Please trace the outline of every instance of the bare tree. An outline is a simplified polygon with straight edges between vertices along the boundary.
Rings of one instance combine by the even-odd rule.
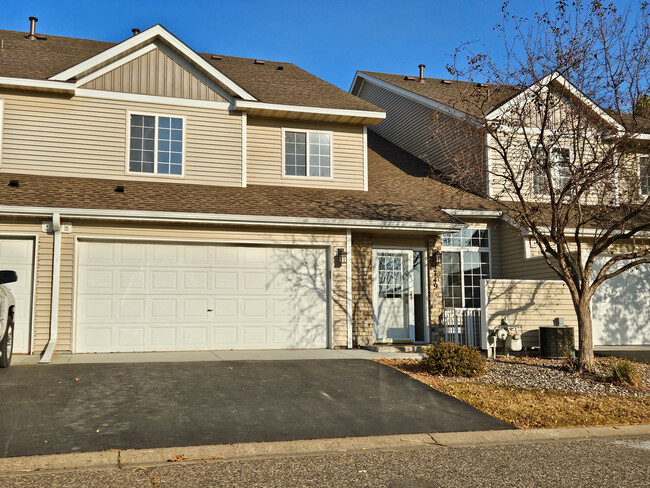
[[[450,124],[432,120],[432,144],[439,145],[445,161],[429,161],[434,166],[452,168],[447,175],[455,184],[495,201],[523,232],[537,245],[542,256],[569,289],[579,324],[579,368],[588,370],[594,362],[591,309],[591,300],[600,284],[650,260],[650,205],[649,201],[650,169],[637,155],[650,152],[648,108],[650,52],[650,31],[647,2],[621,9],[595,1],[589,3],[557,1],[555,6],[526,19],[510,13],[507,3],[502,7],[503,22],[495,27],[506,49],[494,57],[485,46],[470,42],[459,47],[448,69],[457,80],[456,107],[467,115]],[[473,139],[481,144],[455,144],[451,141]]]

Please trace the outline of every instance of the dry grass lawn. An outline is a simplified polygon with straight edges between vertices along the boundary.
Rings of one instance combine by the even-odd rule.
[[[433,375],[421,371],[415,359],[395,360],[379,360],[379,362],[395,368],[440,391],[459,399],[492,416],[511,423],[519,428],[580,427],[602,425],[625,425],[650,423],[650,396],[589,395],[566,392],[487,384],[469,380],[463,380]]]

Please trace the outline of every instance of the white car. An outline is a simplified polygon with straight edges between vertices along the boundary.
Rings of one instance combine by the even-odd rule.
[[[0,272],[0,368],[5,368],[9,366],[11,362],[13,349],[14,325],[14,318],[15,300],[10,290],[4,285],[17,281],[17,276],[14,271],[4,270]]]

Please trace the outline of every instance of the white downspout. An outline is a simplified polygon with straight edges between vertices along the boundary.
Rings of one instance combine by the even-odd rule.
[[[351,229],[346,229],[346,253],[347,257],[346,264],[346,297],[347,319],[347,348],[350,349],[353,347],[353,334],[352,327],[353,329],[352,304],[352,248]]]
[[[61,225],[59,213],[53,213],[52,218],[52,229],[54,241],[53,246],[53,259],[52,282],[51,310],[50,327],[50,337],[45,351],[39,363],[42,364],[49,364],[51,360],[56,344],[58,335],[58,321],[59,299],[60,276],[61,244]]]

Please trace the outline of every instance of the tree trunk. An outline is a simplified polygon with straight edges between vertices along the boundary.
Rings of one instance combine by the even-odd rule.
[[[574,305],[576,312],[578,324],[579,347],[578,362],[578,366],[581,371],[591,370],[594,363],[593,337],[592,326],[591,305],[590,300],[581,299],[579,303]]]

